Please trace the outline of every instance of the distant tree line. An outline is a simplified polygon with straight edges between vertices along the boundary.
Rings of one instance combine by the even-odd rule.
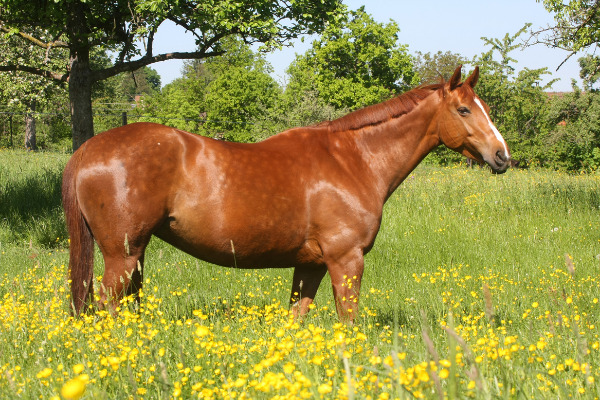
[[[399,26],[394,22],[378,23],[362,7],[327,25],[308,51],[298,55],[288,68],[284,83],[272,78],[272,68],[261,53],[253,51],[240,35],[230,35],[219,41],[222,55],[186,61],[180,78],[162,87],[158,73],[148,66],[125,72],[95,83],[92,89],[95,131],[99,132],[120,124],[119,113],[126,109],[132,121],[144,120],[161,123],[219,139],[246,142],[258,141],[291,127],[309,125],[336,118],[356,109],[388,99],[414,87],[448,78],[459,63],[465,65],[465,74],[477,64],[482,74],[476,91],[491,107],[492,118],[509,143],[514,157],[524,164],[574,171],[600,169],[600,94],[596,88],[600,73],[600,63],[596,57],[586,56],[579,59],[583,87],[572,84],[573,90],[567,93],[551,93],[552,82],[542,83],[551,73],[546,69],[519,69],[511,54],[522,46],[530,26],[501,38],[483,38],[487,51],[471,59],[449,52],[409,54],[408,45],[398,44]],[[18,71],[10,75],[0,74],[0,102],[9,110],[34,111],[48,115],[36,145],[48,148],[65,148],[71,139],[68,118],[69,100],[67,90],[59,85],[47,86],[34,83],[35,89],[15,82],[25,81]],[[461,161],[461,156],[440,147],[428,157],[427,162],[445,164]],[[92,58],[99,68],[109,68],[111,62],[107,52],[97,51]],[[7,115],[0,114],[0,145],[7,145],[6,127]],[[0,51],[9,44],[0,42]]]

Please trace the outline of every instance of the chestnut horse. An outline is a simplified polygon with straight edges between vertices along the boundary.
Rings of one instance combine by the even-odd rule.
[[[93,248],[95,239],[104,257],[105,271],[101,282],[99,306],[114,311],[124,294],[137,294],[142,285],[143,258],[152,234],[199,259],[224,266],[246,268],[294,267],[290,304],[294,315],[304,315],[308,311],[323,277],[329,271],[338,314],[341,320],[352,321],[357,314],[364,255],[372,248],[381,223],[383,205],[398,186],[430,151],[441,144],[474,159],[485,162],[498,174],[509,166],[510,154],[506,143],[490,119],[487,106],[473,91],[479,76],[478,68],[462,83],[460,66],[448,82],[417,88],[388,101],[353,112],[339,119],[314,126],[291,129],[257,143],[247,144],[219,141],[153,123],[137,123],[109,130],[85,142],[74,154],[66,166],[63,177],[62,196],[70,238],[70,272],[73,312],[78,315],[93,299]]]

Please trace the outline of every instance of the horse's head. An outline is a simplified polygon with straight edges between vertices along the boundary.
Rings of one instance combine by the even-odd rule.
[[[452,77],[442,88],[443,97],[441,109],[437,116],[437,125],[439,138],[446,146],[468,157],[488,164],[495,173],[504,173],[509,166],[510,154],[507,144],[491,120],[489,114],[489,107],[475,93],[473,89],[478,81],[479,73],[478,66],[474,71],[465,81],[461,83],[461,65],[455,71]]]

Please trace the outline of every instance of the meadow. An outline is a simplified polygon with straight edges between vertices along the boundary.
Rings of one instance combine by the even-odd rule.
[[[329,280],[325,277],[310,315],[298,321],[287,315],[292,273],[291,269],[237,270],[209,265],[154,239],[147,250],[143,297],[139,308],[125,300],[117,317],[100,312],[73,319],[70,315],[67,275],[68,245],[60,201],[61,170],[69,155],[0,150],[0,398],[75,399],[79,398],[136,399],[196,398],[211,399],[396,399],[427,398],[600,399],[600,174],[573,175],[543,170],[509,170],[505,175],[491,175],[488,170],[461,166],[445,168],[421,165],[400,187],[386,205],[381,231],[365,265],[358,321],[352,327],[338,323]],[[95,274],[97,285],[102,274],[102,260],[97,250]]]

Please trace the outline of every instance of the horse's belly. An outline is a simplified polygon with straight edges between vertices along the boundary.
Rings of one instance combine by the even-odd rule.
[[[214,264],[230,267],[251,268],[292,267],[298,264],[299,256],[303,247],[303,241],[301,237],[296,238],[297,235],[284,232],[266,231],[259,231],[251,229],[236,230],[223,228],[217,229],[208,229],[206,225],[198,224],[196,229],[181,229],[180,224],[171,222],[158,229],[155,235],[170,244],[195,257]]]

